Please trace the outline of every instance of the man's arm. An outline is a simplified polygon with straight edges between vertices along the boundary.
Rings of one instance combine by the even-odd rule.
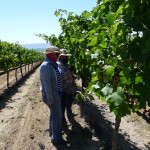
[[[54,105],[54,100],[52,92],[53,88],[52,87],[52,77],[51,79],[52,75],[52,71],[53,71],[51,67],[47,66],[42,66],[40,71],[40,75],[43,83],[47,98],[47,101],[50,106],[50,107]]]

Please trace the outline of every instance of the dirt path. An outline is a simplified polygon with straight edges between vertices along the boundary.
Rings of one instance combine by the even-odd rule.
[[[0,150],[59,150],[99,150],[106,149],[110,150],[111,142],[112,129],[114,126],[114,117],[112,113],[110,113],[108,107],[104,104],[102,104],[99,100],[95,100],[86,104],[84,110],[85,108],[85,113],[84,117],[80,117],[81,114],[79,104],[75,103],[72,108],[74,113],[77,114],[71,124],[68,120],[68,127],[64,128],[64,132],[63,136],[68,140],[68,144],[64,146],[55,146],[51,143],[48,135],[49,113],[48,109],[41,100],[41,94],[39,88],[40,85],[39,80],[39,69],[37,69],[18,89],[3,98],[6,99],[5,108],[1,110],[0,115]],[[123,118],[122,121],[119,133],[119,142],[118,149],[123,150],[150,150],[150,124],[140,116],[133,114],[134,115]]]

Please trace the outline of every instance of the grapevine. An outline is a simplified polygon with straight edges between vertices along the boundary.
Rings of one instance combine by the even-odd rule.
[[[4,41],[0,41],[0,70],[5,72],[6,74],[7,72],[7,87],[9,87],[9,72],[11,69],[12,68],[16,68],[15,70],[15,74],[16,80],[17,82],[17,70],[19,66],[21,73],[21,74],[23,78],[22,67],[23,65],[27,66],[25,65],[33,64],[34,62],[41,61],[44,59],[44,55],[41,53],[37,52],[33,50],[29,50],[25,48],[24,48],[17,43],[11,43]]]
[[[76,73],[82,80],[82,86],[88,88],[88,91],[94,92],[100,99],[108,104],[110,111],[114,113],[116,121],[112,144],[112,148],[113,150],[117,148],[117,136],[118,130],[121,120],[121,118],[147,106],[150,106],[150,75],[149,77],[150,68],[150,4],[149,0],[97,0],[97,6],[93,8],[90,12],[86,11],[83,12],[79,15],[59,9],[54,14],[59,17],[59,20],[62,31],[58,38],[54,35],[49,36],[42,34],[38,35],[48,42],[57,46],[60,48],[65,48],[69,50],[72,55],[71,64],[75,64]]]

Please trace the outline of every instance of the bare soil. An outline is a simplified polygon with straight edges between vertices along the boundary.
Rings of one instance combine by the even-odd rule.
[[[106,104],[102,103],[95,96],[95,100],[89,101],[83,105],[81,110],[81,103],[77,102],[74,102],[72,109],[76,115],[70,123],[67,119],[68,126],[64,128],[64,132],[63,137],[68,140],[68,145],[61,145],[55,146],[52,144],[48,135],[49,117],[49,110],[45,104],[42,101],[40,90],[39,73],[39,67],[31,75],[26,77],[21,83],[8,90],[6,93],[0,96],[0,150],[103,150],[110,150],[115,119],[113,113],[110,113],[109,109]],[[148,117],[144,116],[139,112],[123,118],[122,119],[118,136],[118,150],[150,150],[150,121]],[[4,80],[0,75],[0,81]]]

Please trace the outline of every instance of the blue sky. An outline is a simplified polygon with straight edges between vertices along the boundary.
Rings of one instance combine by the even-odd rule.
[[[34,33],[39,34],[39,33],[43,33],[47,35],[49,35],[53,34],[58,35],[61,31],[59,24],[58,19],[54,14],[54,12],[58,9],[65,9],[70,12],[75,12],[73,13],[79,14],[83,11],[86,10],[91,11],[94,6],[95,8],[97,0],[0,0],[0,40],[5,41],[12,43],[19,42],[19,44],[36,43],[45,43],[45,41],[41,38],[35,36]]]

